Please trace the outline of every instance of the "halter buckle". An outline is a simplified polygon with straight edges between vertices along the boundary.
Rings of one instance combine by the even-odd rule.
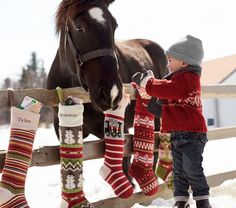
[[[81,67],[82,66],[84,62],[82,60],[80,55],[77,55],[76,59],[76,63]]]

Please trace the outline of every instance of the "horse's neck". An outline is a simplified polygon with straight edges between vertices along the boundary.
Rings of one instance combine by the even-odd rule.
[[[117,56],[117,60],[119,64],[119,74],[121,78],[122,83],[130,83],[131,81],[131,76],[133,73],[132,74],[133,69],[130,68],[130,63],[129,65],[130,59],[131,58],[132,60],[132,57],[125,55],[124,56],[124,52],[123,52],[121,47],[117,44],[115,46],[115,51]]]
[[[72,87],[77,86],[79,85],[78,80],[75,74],[74,74],[69,70],[68,66],[65,62],[63,55],[62,53],[61,55],[60,47],[57,52],[56,56],[52,64],[48,77],[48,84],[49,84],[48,88],[53,89],[59,86],[63,88],[68,88]]]

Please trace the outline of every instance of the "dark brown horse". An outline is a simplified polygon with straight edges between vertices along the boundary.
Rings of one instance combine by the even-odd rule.
[[[57,31],[60,35],[60,44],[54,61],[49,72],[47,85],[48,89],[54,89],[58,86],[65,88],[81,86],[88,90],[91,98],[92,104],[85,104],[83,133],[86,138],[90,133],[100,138],[104,136],[103,126],[104,118],[103,111],[117,108],[119,102],[122,96],[122,83],[130,83],[132,75],[137,72],[152,69],[156,78],[161,78],[168,73],[167,62],[162,48],[157,44],[149,40],[139,39],[115,42],[114,35],[117,25],[116,20],[109,11],[108,8],[112,0],[63,0],[58,9],[56,21],[57,23]],[[126,133],[133,124],[134,108],[135,102],[131,102],[126,111],[125,124]],[[58,135],[58,124],[57,109],[55,109],[54,122],[55,129]]]

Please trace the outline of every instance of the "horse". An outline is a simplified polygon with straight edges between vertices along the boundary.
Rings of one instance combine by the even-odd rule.
[[[118,25],[115,19],[109,11],[109,5],[115,0],[62,0],[58,8],[56,16],[56,28],[57,34],[60,34],[59,45],[56,55],[49,72],[47,80],[47,89],[55,89],[56,87],[67,88],[80,86],[90,93],[91,103],[84,104],[84,114],[83,137],[86,138],[90,133],[100,138],[104,138],[104,116],[103,112],[109,109],[116,109],[122,97],[122,83],[130,83],[132,80],[132,75],[137,72],[143,72],[146,70],[152,70],[156,78],[161,78],[168,73],[167,64],[167,59],[161,46],[151,40],[141,39],[136,39],[120,41],[115,41],[114,34]],[[133,125],[135,102],[133,100],[126,110],[125,117],[125,125],[124,130],[126,134]],[[57,115],[58,109],[54,107],[54,126],[58,137],[59,120]],[[126,176],[130,162],[130,158],[124,158],[123,165]],[[155,129],[159,131],[159,118],[155,118]]]

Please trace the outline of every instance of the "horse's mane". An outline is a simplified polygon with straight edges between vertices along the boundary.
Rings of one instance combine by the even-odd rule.
[[[56,31],[58,34],[61,30],[66,20],[67,16],[67,15],[72,17],[73,18],[74,18],[82,12],[92,5],[96,5],[99,1],[100,0],[63,0],[60,4],[57,11],[56,16]],[[108,7],[114,0],[104,0]]]

